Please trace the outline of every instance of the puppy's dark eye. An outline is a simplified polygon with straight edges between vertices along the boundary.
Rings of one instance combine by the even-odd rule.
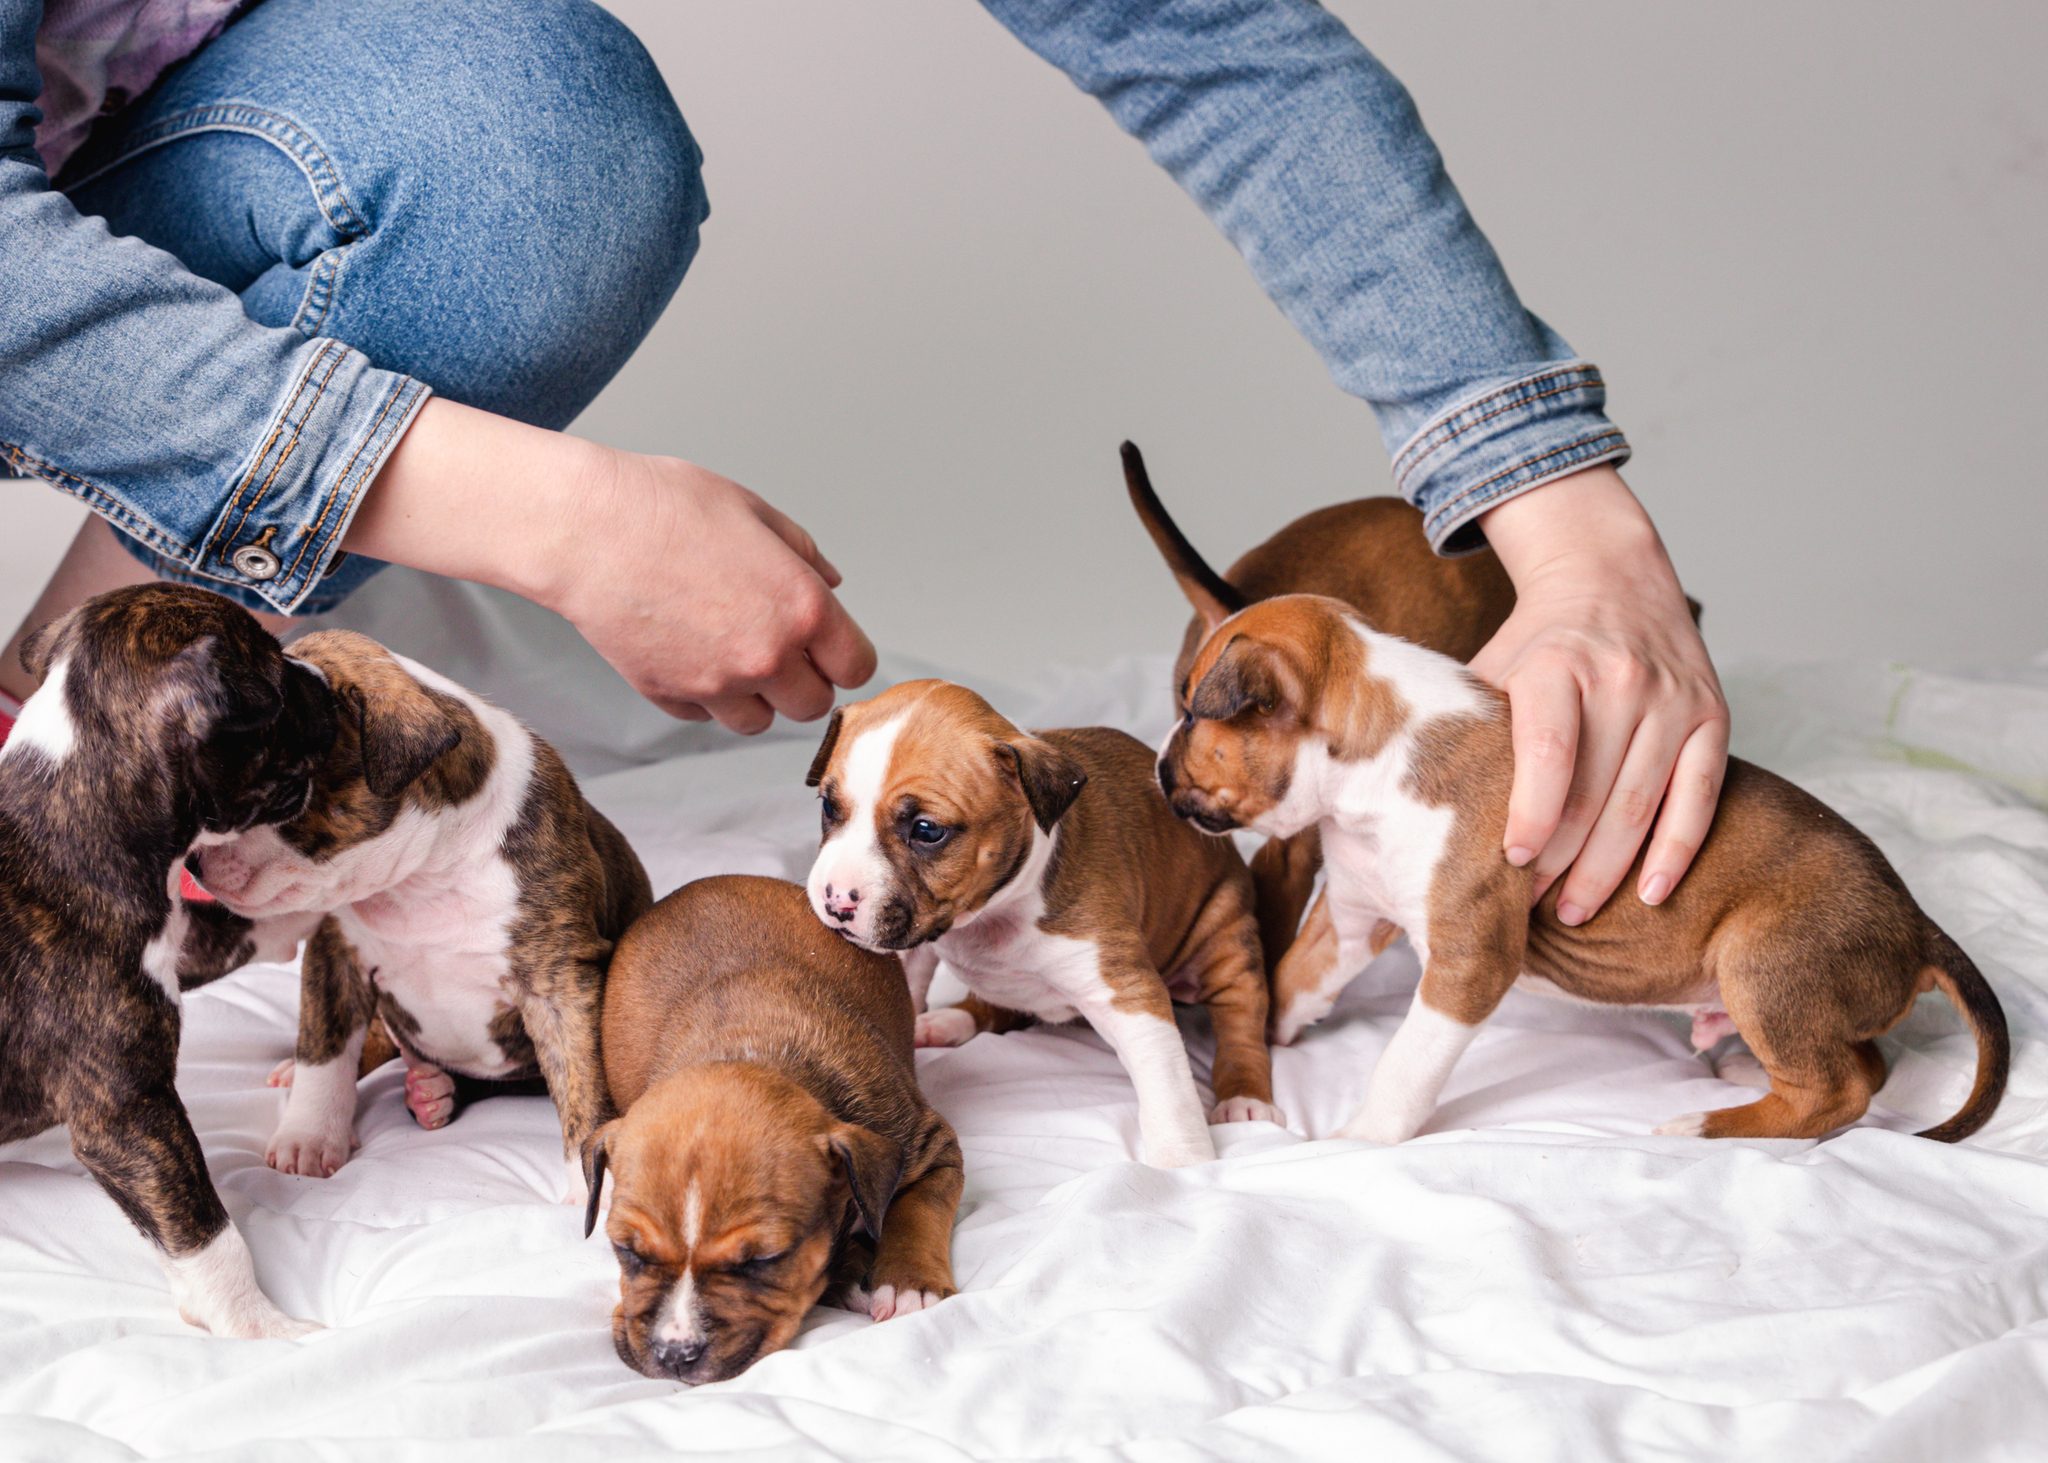
[[[623,1270],[630,1275],[635,1275],[644,1269],[649,1262],[629,1245],[614,1242],[614,1252]]]
[[[821,831],[829,833],[840,820],[841,815],[835,799],[830,793],[820,790],[820,811]]]
[[[911,843],[930,849],[941,847],[952,837],[954,830],[929,818],[919,817],[911,822],[907,831],[908,838]]]

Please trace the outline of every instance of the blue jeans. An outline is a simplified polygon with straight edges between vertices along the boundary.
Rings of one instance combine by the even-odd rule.
[[[83,496],[159,574],[205,583],[257,608],[312,614],[338,603],[380,566],[337,547],[356,503],[429,391],[543,427],[565,427],[618,371],[667,304],[692,259],[707,210],[698,149],[650,58],[625,27],[587,0],[265,0],[117,117],[102,122],[56,182],[81,216],[82,230],[52,230],[38,284],[50,321],[0,381],[0,435],[17,465]],[[135,308],[124,331],[60,330],[68,293],[114,297],[106,270],[120,268]],[[16,334],[34,326],[0,324],[0,360]]]

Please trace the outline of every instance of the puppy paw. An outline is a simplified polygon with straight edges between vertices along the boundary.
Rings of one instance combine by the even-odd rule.
[[[1655,1136],[1704,1137],[1707,1114],[1702,1111],[1680,1116],[1658,1126],[1652,1131]]]
[[[974,1019],[968,1012],[957,1007],[948,1007],[918,1015],[915,1022],[914,1043],[917,1048],[962,1046],[976,1034]]]
[[[321,1324],[289,1316],[264,1300],[261,1305],[253,1304],[235,1306],[211,1324],[180,1306],[178,1315],[188,1324],[217,1336],[233,1339],[297,1340],[325,1329]]]
[[[1291,1046],[1301,1033],[1327,1016],[1334,1003],[1328,1000],[1316,999],[1297,999],[1275,1014],[1271,1023],[1271,1044],[1277,1046]]]
[[[565,1160],[560,1202],[572,1206],[580,1211],[588,1204],[589,1188],[580,1157],[570,1157]]]
[[[406,1105],[421,1127],[430,1131],[444,1127],[453,1118],[455,1107],[455,1078],[438,1067],[423,1065],[407,1066],[405,1081]]]
[[[1728,1036],[1736,1034],[1737,1030],[1734,1020],[1727,1011],[1720,1009],[1694,1011],[1690,1039],[1694,1050],[1704,1053]]]
[[[1161,1169],[1170,1169],[1201,1164],[1213,1161],[1216,1155],[1205,1129],[1199,1141],[1189,1140],[1155,1144],[1147,1143],[1144,1148],[1145,1161],[1148,1166]]]
[[[1209,1114],[1208,1121],[1212,1125],[1242,1122],[1267,1122],[1285,1128],[1287,1120],[1285,1114],[1273,1104],[1253,1097],[1241,1095],[1220,1101]]]
[[[878,1284],[868,1299],[868,1313],[875,1321],[883,1321],[931,1308],[957,1291],[950,1285],[909,1283],[904,1285]]]
[[[352,1149],[352,1135],[346,1127],[336,1131],[295,1125],[287,1121],[275,1134],[266,1151],[266,1163],[280,1173],[311,1177],[329,1178],[347,1161]]]
[[[288,1088],[292,1086],[297,1060],[293,1057],[287,1057],[273,1068],[266,1078],[266,1085],[273,1088]]]
[[[1769,1090],[1771,1083],[1767,1072],[1757,1057],[1746,1049],[1736,1048],[1715,1064],[1715,1071],[1720,1080],[1744,1087],[1760,1090]]]
[[[1331,1135],[1338,1138],[1371,1143],[1384,1146],[1398,1145],[1414,1135],[1414,1130],[1400,1121],[1360,1112]]]

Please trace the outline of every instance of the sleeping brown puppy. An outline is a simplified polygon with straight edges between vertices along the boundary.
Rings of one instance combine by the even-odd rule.
[[[614,1345],[624,1362],[645,1374],[699,1384],[731,1377],[788,1342],[835,1279],[864,1280],[869,1314],[882,1320],[924,1308],[954,1293],[949,1246],[964,1175],[953,1130],[923,1099],[914,1076],[911,1001],[897,960],[851,947],[818,924],[800,887],[775,879],[725,875],[693,882],[663,899],[628,931],[613,957],[602,1020],[605,1068],[619,1117],[598,1130],[585,1152],[590,1195],[585,1234],[595,1227],[604,1172],[613,1174],[613,1195],[606,1227],[621,1266],[621,1298],[613,1319]]]

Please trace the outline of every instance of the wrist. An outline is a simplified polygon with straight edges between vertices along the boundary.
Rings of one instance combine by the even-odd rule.
[[[590,442],[436,398],[427,403],[382,468],[351,525],[345,544],[350,551],[438,574],[500,587],[553,608],[572,579],[577,556],[570,536],[589,516],[590,494],[615,453]]]
[[[1576,584],[1648,577],[1676,581],[1663,545],[1649,516],[1612,465],[1601,464],[1551,482],[1495,506],[1478,519],[1489,542],[1522,596],[1553,582]]]

